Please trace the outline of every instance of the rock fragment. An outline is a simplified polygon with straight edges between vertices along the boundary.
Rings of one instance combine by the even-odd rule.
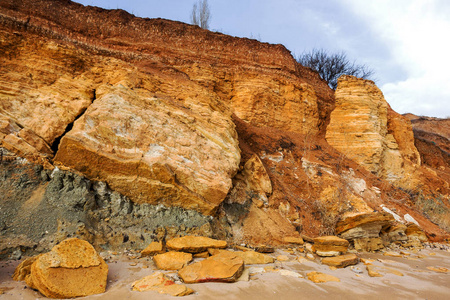
[[[144,256],[153,256],[157,254],[161,254],[164,253],[164,247],[162,242],[159,242],[153,241],[143,250],[141,251],[141,255]]]
[[[427,268],[427,269],[435,272],[442,273],[446,273],[450,271],[446,268],[442,267],[434,267],[430,266],[428,267]]]
[[[166,244],[167,248],[175,251],[179,251],[193,253],[197,253],[204,252],[208,250],[208,248],[217,248],[222,249],[227,247],[227,242],[225,241],[212,239],[207,237],[197,236],[183,236],[185,237],[180,237],[169,240]]]
[[[387,273],[393,274],[399,276],[405,276],[401,272],[392,268],[381,266],[371,265],[367,265],[366,268],[368,272],[369,276],[374,277],[382,277],[384,276],[382,273],[386,274]]]
[[[359,258],[354,254],[344,254],[346,255],[342,255],[333,257],[327,257],[323,258],[321,262],[326,265],[331,266],[338,268],[344,268],[351,265],[355,265],[359,263]]]
[[[280,269],[278,272],[280,275],[285,276],[297,278],[302,278],[304,277],[300,274],[296,272],[289,270],[284,269]]]
[[[244,261],[245,265],[260,264],[265,264],[272,263],[274,262],[274,258],[268,255],[260,253],[253,251],[245,251],[247,252],[236,251],[235,254],[241,257]]]
[[[156,291],[161,294],[168,294],[172,296],[185,296],[194,293],[194,291],[184,285],[177,284],[162,273],[160,272],[156,272],[154,273],[134,282],[132,286],[133,291],[140,291],[138,292],[147,291]]]
[[[183,268],[178,273],[178,274],[182,280],[186,283],[215,282],[235,282],[242,275],[244,268],[244,262],[242,258],[230,252],[220,252],[220,253],[212,256],[202,261],[194,263]]]
[[[192,253],[187,253],[174,251],[170,251],[162,254],[158,254],[153,257],[153,261],[154,261],[158,269],[165,270],[178,270],[184,267],[190,262],[192,261],[193,257]]]
[[[332,281],[335,282],[340,282],[340,279],[334,276],[327,274],[315,271],[308,273],[307,274],[308,279],[315,283],[323,283]]]
[[[289,261],[289,257],[286,255],[278,255],[276,259],[278,260],[276,261],[284,262]]]
[[[285,237],[284,239],[283,237],[283,242],[288,244],[303,245],[304,243],[304,239],[303,241],[302,237]]]

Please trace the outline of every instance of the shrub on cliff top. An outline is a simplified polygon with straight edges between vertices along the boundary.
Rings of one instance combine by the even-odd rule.
[[[313,49],[312,51],[304,53],[297,57],[297,61],[304,66],[309,67],[318,72],[321,78],[328,82],[328,84],[332,89],[336,89],[338,78],[342,75],[351,75],[365,79],[372,79],[374,71],[365,65],[363,64],[357,64],[349,60],[344,52],[334,53],[330,53],[323,49]]]

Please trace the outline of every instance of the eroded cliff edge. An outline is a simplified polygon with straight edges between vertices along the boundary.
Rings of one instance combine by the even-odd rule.
[[[425,201],[441,197],[448,214],[448,183],[421,165],[417,150],[411,142],[412,134],[410,123],[391,110],[375,87],[365,88],[369,83],[353,78],[343,79],[336,95],[316,73],[299,65],[282,45],[272,45],[211,32],[194,26],[167,20],[137,18],[123,11],[86,7],[70,1],[42,1],[2,1],[0,39],[0,136],[2,149],[2,249],[47,249],[67,236],[82,236],[98,247],[141,247],[150,241],[189,233],[223,237],[237,243],[257,244],[281,242],[286,235],[335,233],[336,223],[344,217],[380,210],[381,204],[414,217],[431,238],[442,239],[447,234],[437,225],[432,223],[416,203],[419,196]],[[330,142],[330,136],[342,134],[335,122],[359,129],[367,127],[379,138],[359,145],[345,136],[342,144]],[[350,103],[362,112],[357,119],[344,107]],[[349,145],[360,149],[358,158],[343,150]],[[378,109],[370,109],[374,100]],[[353,93],[357,98],[345,97]]]

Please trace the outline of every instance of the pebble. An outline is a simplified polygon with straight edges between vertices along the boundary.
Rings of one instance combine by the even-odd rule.
[[[296,272],[288,270],[282,269],[278,271],[280,275],[285,276],[293,277],[298,278],[302,278],[304,277],[300,274]]]
[[[289,257],[285,255],[280,255],[278,256],[277,256],[276,260],[277,258],[277,260],[282,262],[289,261]]]

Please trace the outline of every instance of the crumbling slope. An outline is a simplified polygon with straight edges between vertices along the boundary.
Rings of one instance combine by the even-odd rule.
[[[316,73],[298,64],[285,47],[211,32],[192,25],[167,20],[138,18],[121,10],[106,10],[61,0],[9,0],[0,2],[0,115],[1,167],[4,179],[0,188],[2,211],[1,231],[4,253],[13,253],[20,246],[25,250],[43,251],[68,236],[79,236],[102,248],[140,247],[151,240],[160,240],[178,235],[197,234],[220,236],[234,243],[261,244],[280,244],[285,236],[334,234],[339,220],[380,210],[382,204],[402,215],[411,215],[433,239],[443,239],[446,233],[439,227],[430,210],[423,214],[424,204],[433,198],[448,202],[448,181],[438,176],[432,168],[421,168],[409,122],[391,110],[375,84],[351,77],[343,78],[336,95]],[[358,129],[380,137],[370,150],[351,153],[341,150],[358,140]],[[355,138],[347,139],[336,125],[337,119],[354,129]],[[344,108],[350,102],[361,112],[356,120]],[[377,154],[371,164],[365,163],[372,152]],[[331,142],[332,135],[344,144]],[[356,98],[347,98],[358,90]]]

